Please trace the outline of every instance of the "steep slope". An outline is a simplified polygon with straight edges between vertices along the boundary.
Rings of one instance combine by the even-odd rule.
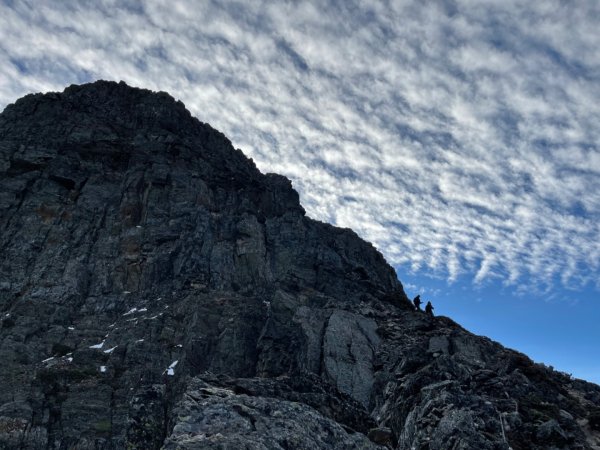
[[[527,357],[467,332],[447,318],[429,318],[412,310],[396,274],[377,250],[350,231],[307,219],[289,180],[276,174],[264,175],[219,132],[193,118],[185,108],[166,94],[131,88],[122,83],[98,82],[69,88],[62,93],[28,95],[0,114],[0,313],[0,447],[45,449],[178,448],[327,448],[476,449],[596,448],[600,388],[532,363]]]

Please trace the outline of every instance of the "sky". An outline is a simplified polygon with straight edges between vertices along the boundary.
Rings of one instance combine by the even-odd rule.
[[[448,315],[475,333],[483,334],[560,370],[600,384],[600,102],[600,3],[595,0],[561,1],[548,0],[330,1],[88,1],[0,0],[0,109],[29,92],[62,91],[66,86],[101,79],[122,80],[131,85],[168,92],[182,101],[196,117],[225,133],[264,172],[277,172],[290,177],[309,216],[354,230],[373,243],[395,268],[410,297],[418,293],[435,304],[437,314]]]

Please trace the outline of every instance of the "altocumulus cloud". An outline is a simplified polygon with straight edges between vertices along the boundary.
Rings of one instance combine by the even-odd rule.
[[[195,115],[226,133],[263,171],[277,171],[291,177],[310,216],[353,228],[377,246],[391,262],[407,270],[426,271],[453,280],[466,275],[476,283],[491,281],[550,290],[556,283],[575,288],[599,283],[600,247],[600,38],[600,4],[594,0],[573,2],[551,1],[351,1],[327,2],[65,1],[4,1],[0,3],[0,105],[6,105],[29,91],[61,90],[65,85],[104,78],[169,92],[181,99]]]

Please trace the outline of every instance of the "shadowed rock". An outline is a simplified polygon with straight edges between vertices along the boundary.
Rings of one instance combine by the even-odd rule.
[[[446,318],[431,318],[414,311],[394,271],[375,248],[352,232],[307,218],[290,181],[279,175],[262,173],[218,131],[192,117],[182,104],[167,95],[104,81],[68,88],[62,93],[29,95],[8,106],[0,116],[0,361],[0,448],[54,449],[187,448],[304,448],[497,449],[594,448],[599,437],[595,417],[600,400],[600,388],[548,369],[485,338],[474,336]]]

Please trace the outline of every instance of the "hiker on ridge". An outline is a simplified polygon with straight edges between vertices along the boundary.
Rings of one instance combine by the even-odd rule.
[[[434,307],[432,305],[430,301],[428,301],[425,308],[425,312],[432,317],[434,316],[433,311]]]
[[[420,295],[418,295],[413,299],[413,303],[414,305],[416,310],[418,311],[420,310],[420,306],[422,302],[420,298]]]

